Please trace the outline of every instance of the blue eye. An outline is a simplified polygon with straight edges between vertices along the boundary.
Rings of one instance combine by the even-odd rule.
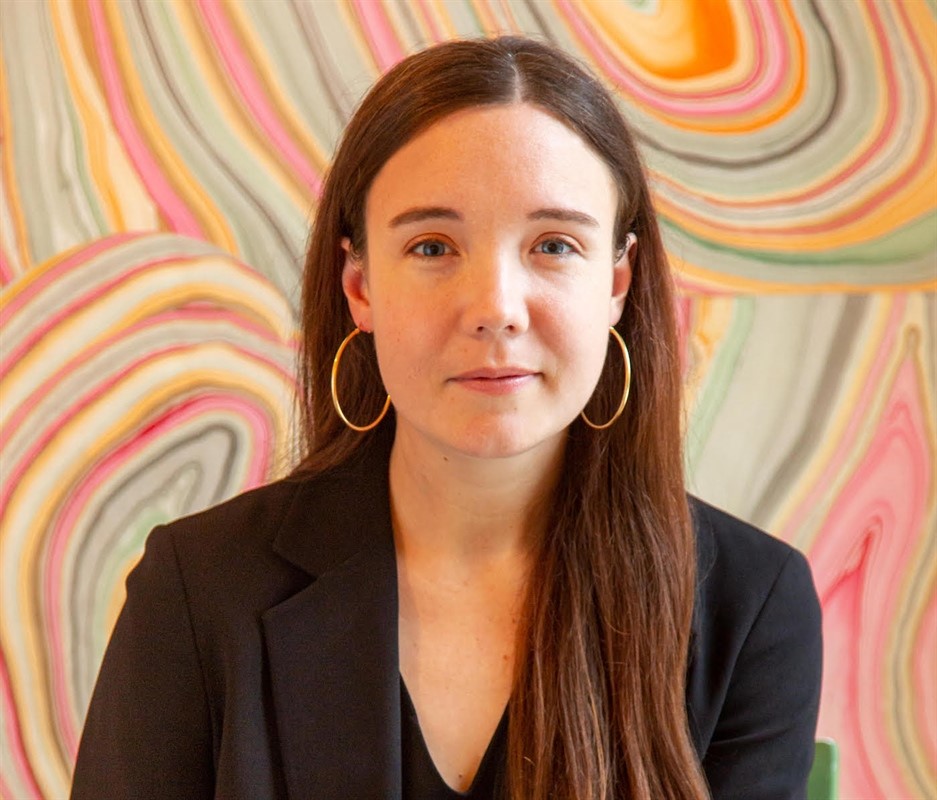
[[[443,242],[433,239],[428,239],[418,243],[411,248],[411,252],[419,256],[427,258],[437,258],[449,254],[450,250],[449,246]]]
[[[564,240],[558,239],[548,239],[537,243],[536,248],[540,253],[553,256],[564,256],[572,254],[574,250],[573,246]]]

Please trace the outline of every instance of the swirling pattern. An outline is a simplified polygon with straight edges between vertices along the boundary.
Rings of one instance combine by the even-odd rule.
[[[147,532],[156,524],[204,507],[282,472],[287,463],[293,346],[290,306],[267,280],[210,244],[172,234],[122,234],[97,240],[34,268],[3,296],[0,314],[4,332],[0,373],[4,400],[0,414],[0,445],[4,466],[0,500],[2,506],[0,643],[2,650],[4,796],[63,796],[76,750],[81,721],[109,630],[122,602],[124,577],[139,555]],[[18,766],[7,776],[6,764]]]
[[[688,454],[694,489],[718,504],[733,509],[809,553],[824,610],[825,668],[819,732],[837,739],[843,751],[842,798],[917,798],[934,796],[937,713],[937,652],[934,629],[937,574],[937,508],[935,418],[937,403],[937,297],[920,292],[868,295],[763,296],[742,298],[711,298],[690,304],[687,328],[692,395]]]
[[[706,284],[725,285],[725,272],[734,275],[736,288],[772,290],[771,283],[801,283],[837,290],[844,284],[886,287],[933,286],[937,224],[934,214],[933,176],[937,170],[933,12],[925,3],[828,2],[729,3],[722,1],[662,4],[657,15],[636,9],[627,15],[610,3],[559,4],[580,46],[587,48],[594,66],[623,90],[648,147],[648,160],[657,180],[659,208],[683,260],[682,271]],[[661,35],[675,46],[660,45]]]
[[[804,549],[813,565],[825,613],[826,673],[819,732],[841,743],[843,798],[937,798],[937,410],[937,7],[929,0],[332,0],[201,0],[167,3],[144,0],[39,0],[4,4],[0,34],[0,323],[0,797],[64,797],[94,674],[123,595],[123,581],[153,525],[216,502],[287,469],[298,278],[309,219],[336,139],[361,95],[379,74],[417,47],[459,36],[521,31],[567,47],[615,87],[641,141],[678,283],[688,391],[687,466],[693,490]]]

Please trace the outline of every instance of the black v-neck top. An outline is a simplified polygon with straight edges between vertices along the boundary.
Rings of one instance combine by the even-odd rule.
[[[400,681],[401,710],[402,776],[403,800],[492,800],[498,796],[497,789],[505,768],[507,749],[507,729],[508,713],[506,709],[489,743],[469,790],[463,793],[454,790],[447,785],[440,775],[431,758],[420,728],[416,710],[402,677]]]
[[[243,800],[290,795],[373,800],[395,796],[401,781],[400,708],[387,703],[386,687],[400,695],[398,582],[387,481],[390,446],[381,443],[332,472],[309,480],[295,478],[255,490],[215,508],[158,528],[148,537],[145,554],[127,579],[127,598],[107,650],[87,716],[73,779],[71,800],[119,800],[154,797],[183,800]],[[821,614],[807,559],[789,546],[691,497],[698,550],[697,584],[686,690],[689,727],[714,798],[804,797],[813,754],[822,665]]]

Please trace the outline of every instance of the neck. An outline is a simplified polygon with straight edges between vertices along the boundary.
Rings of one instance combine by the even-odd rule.
[[[532,451],[506,458],[474,458],[428,446],[425,441],[398,428],[390,458],[390,491],[396,543],[399,553],[409,560],[457,563],[470,567],[507,559],[525,559],[536,547],[545,530],[549,508],[548,499],[557,482],[562,463],[565,439],[561,437]]]

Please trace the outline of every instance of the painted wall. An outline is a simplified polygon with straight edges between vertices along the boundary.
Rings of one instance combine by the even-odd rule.
[[[842,745],[844,798],[937,798],[937,567],[935,463],[937,414],[937,101],[937,6],[933,0],[542,0],[337,0],[333,2],[178,0],[0,0],[2,161],[0,340],[0,796],[64,798],[89,695],[125,581],[152,525],[209,505],[282,473],[289,464],[296,287],[309,218],[332,147],[359,97],[382,71],[422,44],[462,35],[515,31],[538,34],[575,52],[614,85],[641,138],[680,288],[688,384],[688,468],[692,490],[802,548],[811,560],[825,611],[826,663],[820,731]]]

